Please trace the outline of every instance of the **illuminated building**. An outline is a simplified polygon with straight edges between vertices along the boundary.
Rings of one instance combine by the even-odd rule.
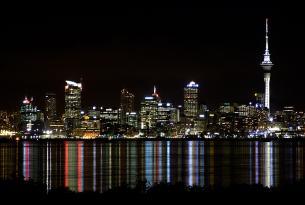
[[[266,36],[265,34],[266,46],[264,56],[264,60],[262,61],[261,66],[263,68],[264,72],[265,91],[265,97],[264,104],[265,102],[265,107],[270,110],[270,86],[271,70],[272,66],[273,68],[273,63],[271,62],[269,50],[268,39],[268,19],[266,19]]]
[[[121,92],[121,94],[120,101],[121,99],[120,106],[121,115],[120,118],[121,124],[127,124],[126,113],[128,113],[134,112],[134,98],[135,98],[134,94],[133,94],[129,92],[125,89],[124,88]]]
[[[83,112],[82,117],[81,124],[81,128],[79,133],[79,137],[80,136],[84,138],[95,138],[99,137],[100,133],[100,127],[101,129],[100,122],[100,111],[96,106],[92,106],[88,111],[87,113]]]
[[[198,91],[199,85],[192,81],[184,88],[184,116],[185,116],[187,120],[194,120],[198,115]]]
[[[127,112],[126,115],[126,121],[127,125],[132,126],[132,127],[137,128],[138,126],[138,116],[136,112]]]
[[[141,129],[151,129],[155,127],[156,126],[158,111],[158,103],[160,102],[160,98],[156,91],[156,87],[154,87],[154,91],[152,95],[151,96],[147,96],[143,99],[145,100],[141,102],[140,121],[141,125]]]
[[[229,103],[224,103],[219,109],[220,113],[233,113],[234,111],[234,106]]]
[[[256,93],[254,94],[255,98],[255,106],[258,108],[264,107],[265,105],[264,101],[265,103],[265,95],[262,93]]]
[[[47,93],[45,96],[45,124],[47,129],[49,129],[51,124],[55,121],[57,120],[56,103],[56,94],[52,93]]]
[[[178,105],[177,110],[176,108],[177,115],[176,113],[177,121],[178,122],[182,121],[181,120],[181,116],[183,112],[183,106],[182,105]]]
[[[119,122],[119,112],[120,114],[119,110],[110,108],[105,108],[107,109],[101,109],[100,114],[100,118],[103,123],[109,123],[115,125],[113,124],[118,124]]]
[[[157,116],[157,123],[165,125],[172,123],[176,123],[178,122],[177,109],[173,107],[172,103],[160,103],[162,102],[158,103]]]
[[[107,109],[101,108],[100,111],[101,129],[101,133],[104,134],[113,134],[117,133],[120,120],[120,111],[119,109],[105,108]]]
[[[33,98],[29,99],[26,96],[22,103],[22,105],[20,109],[20,130],[21,134],[26,135],[37,135],[42,134],[43,126],[43,121],[42,116],[40,112],[40,110],[38,110],[36,106],[33,105]]]
[[[254,115],[256,111],[256,108],[254,106],[250,105],[241,105],[237,106],[237,108],[236,113],[240,116],[245,117],[249,117]]]
[[[15,134],[17,130],[18,126],[18,121],[20,114],[15,112],[9,113],[11,112],[4,111],[0,111],[0,136],[11,136]]]
[[[72,81],[66,81],[65,92],[65,107],[64,122],[66,131],[68,136],[71,136],[76,128],[80,128],[81,120],[81,95],[82,87],[81,83],[77,83]]]

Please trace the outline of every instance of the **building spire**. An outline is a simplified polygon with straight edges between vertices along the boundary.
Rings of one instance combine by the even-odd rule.
[[[266,47],[265,52],[268,51],[269,51],[268,42],[268,18],[266,18]]]
[[[262,63],[263,65],[265,64],[269,64],[271,65],[272,63],[270,57],[269,48],[269,44],[268,29],[268,18],[266,18],[266,25],[264,26],[266,26],[265,30],[266,28],[265,33],[266,33],[265,38],[266,44],[264,56],[264,59]]]
[[[154,84],[153,94],[156,94],[156,86]]]

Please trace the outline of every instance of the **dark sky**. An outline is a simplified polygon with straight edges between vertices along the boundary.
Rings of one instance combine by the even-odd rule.
[[[264,49],[264,39],[265,17],[270,18],[270,41],[271,57],[274,64],[271,80],[271,102],[273,107],[279,108],[285,105],[294,105],[300,109],[305,109],[305,82],[303,73],[305,52],[304,41],[305,32],[302,12],[297,9],[249,7],[245,8],[229,7],[213,7],[205,8],[177,6],[173,8],[113,8],[102,7],[92,12],[55,12],[42,10],[29,12],[14,10],[1,14],[0,25],[0,90],[1,96],[0,109],[17,109],[24,95],[33,95],[39,106],[45,92],[55,92],[58,96],[59,110],[63,108],[64,83],[66,79],[78,81],[82,76],[84,89],[83,94],[83,105],[99,105],[116,107],[119,103],[120,89],[126,88],[135,94],[138,102],[147,94],[151,94],[154,85],[156,85],[162,98],[180,105],[183,100],[183,86],[192,79],[200,84],[200,100],[210,106],[226,102],[235,102],[246,103],[251,100],[254,92],[263,90],[263,72],[259,66]]]

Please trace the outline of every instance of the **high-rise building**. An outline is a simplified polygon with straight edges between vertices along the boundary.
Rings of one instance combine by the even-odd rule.
[[[43,126],[43,121],[42,116],[40,112],[40,110],[38,110],[36,106],[33,105],[33,98],[29,99],[26,96],[22,103],[22,105],[20,109],[20,118],[21,116],[20,123],[20,132],[25,135],[33,135],[42,134]]]
[[[72,134],[75,129],[80,127],[81,123],[81,98],[82,84],[71,81],[66,81],[65,92],[65,110],[64,119],[65,127],[67,134],[68,135],[72,135]]]
[[[125,89],[124,88],[121,92],[121,96],[120,101],[121,99],[120,106],[120,111],[121,117],[120,115],[121,124],[126,124],[127,122],[126,112],[127,113],[135,112],[134,111],[134,98],[135,98],[134,94],[133,94],[129,92]]]
[[[273,68],[273,63],[271,62],[269,50],[268,33],[268,19],[266,19],[266,33],[265,38],[266,44],[264,56],[264,60],[262,61],[261,66],[263,68],[264,72],[265,91],[265,99],[264,101],[266,109],[267,107],[270,111],[270,86],[271,70],[272,66]]]
[[[45,124],[47,128],[49,127],[50,123],[55,122],[53,121],[57,120],[56,103],[56,94],[52,93],[47,93],[45,96]]]
[[[261,108],[265,106],[265,102],[264,104],[265,99],[265,95],[262,93],[256,93],[254,94],[255,98],[255,104],[256,108]]]
[[[154,87],[154,91],[152,95],[151,96],[147,96],[143,99],[145,100],[141,102],[140,121],[141,125],[141,129],[151,129],[155,127],[157,121],[158,111],[158,103],[160,102],[160,98],[158,94],[157,95],[156,87]]]
[[[131,113],[126,113],[126,123],[130,126],[135,127],[133,128],[138,128],[138,116],[136,112],[129,112]]]
[[[100,120],[100,113],[101,111],[95,106],[93,106],[89,108],[87,112],[82,111],[81,114],[82,118],[81,123],[81,128],[79,132],[78,132],[80,136],[81,136],[84,138],[96,138],[100,136],[101,125]]]
[[[193,81],[191,81],[184,89],[184,116],[189,120],[195,119],[198,115],[198,91],[199,85],[197,84]]]
[[[167,125],[177,123],[177,109],[173,107],[172,103],[160,103],[162,102],[158,103],[157,116],[157,123],[161,125]]]

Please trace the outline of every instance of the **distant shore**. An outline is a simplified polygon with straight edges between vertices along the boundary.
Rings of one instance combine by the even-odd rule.
[[[225,141],[230,142],[247,141],[268,142],[300,142],[305,142],[305,138],[252,138],[197,138],[193,138],[189,137],[191,138],[110,138],[112,139],[104,138],[89,139],[71,138],[56,138],[34,139],[21,139],[18,141],[31,141],[35,142],[54,141],[81,141],[102,142],[121,142],[128,141],[126,142],[135,141],[187,141],[208,141],[206,142],[213,141]],[[0,143],[3,142],[16,142],[16,140],[12,138],[0,138]]]

